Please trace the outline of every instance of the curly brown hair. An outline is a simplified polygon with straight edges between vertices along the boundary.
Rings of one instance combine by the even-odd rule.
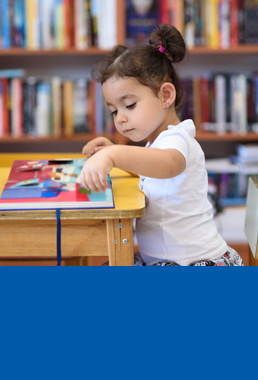
[[[183,38],[178,30],[173,26],[164,24],[160,24],[152,32],[149,39],[149,44],[136,45],[131,47],[120,45],[116,45],[110,53],[100,62],[95,65],[91,72],[93,80],[102,84],[110,78],[114,76],[121,78],[134,78],[140,83],[151,88],[157,96],[161,85],[166,82],[170,82],[174,85],[176,90],[175,109],[178,114],[184,106],[184,94],[179,77],[174,67],[173,63],[178,63],[184,59],[187,49]],[[166,49],[164,54],[158,50],[160,45]]]

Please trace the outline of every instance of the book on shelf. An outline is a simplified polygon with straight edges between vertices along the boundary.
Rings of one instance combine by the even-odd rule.
[[[23,160],[18,160],[14,161],[8,179],[1,196],[0,201],[0,210],[39,210],[62,209],[85,209],[108,208],[115,208],[114,203],[111,180],[108,175],[108,188],[103,192],[95,193],[84,188],[80,182],[79,176],[86,159],[61,159]]]
[[[143,2],[139,2],[131,0],[126,0],[126,43],[130,45],[138,43],[147,43],[149,36],[150,32],[159,24],[160,17],[159,10],[159,4],[158,0],[151,0]]]

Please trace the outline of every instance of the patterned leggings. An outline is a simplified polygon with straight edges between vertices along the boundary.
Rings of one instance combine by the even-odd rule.
[[[190,264],[190,266],[244,266],[242,259],[234,249],[230,247],[229,246],[227,252],[223,254],[223,255],[216,259],[204,261],[200,261]],[[143,260],[139,252],[137,252],[134,256],[134,266],[146,266],[146,264]],[[167,262],[161,261],[152,265],[155,266],[179,266],[179,265],[173,262]]]

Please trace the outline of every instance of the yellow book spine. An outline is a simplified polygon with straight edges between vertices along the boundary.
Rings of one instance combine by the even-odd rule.
[[[210,35],[210,39],[209,43],[210,47],[215,49],[219,47],[219,31],[218,14],[219,0],[210,0],[210,18],[211,26]]]
[[[26,0],[26,41],[26,45],[28,49],[33,49],[34,46],[33,41],[33,0]]]

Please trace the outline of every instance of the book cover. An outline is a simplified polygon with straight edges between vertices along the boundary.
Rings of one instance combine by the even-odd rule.
[[[126,0],[126,44],[147,43],[148,41],[149,35],[153,28],[159,24],[159,9],[157,0],[152,0],[141,2],[130,0]]]
[[[86,159],[45,159],[41,160],[14,160],[9,177],[1,196],[0,201],[0,210],[31,210],[72,209],[114,208],[114,204],[111,181],[108,175],[109,185],[105,192],[100,192],[96,193],[86,190],[81,184],[79,180],[79,176]]]
[[[7,49],[11,47],[11,39],[10,20],[10,11],[9,13],[10,7],[9,0],[1,0],[0,4],[1,8],[0,10],[1,24],[2,43],[2,47],[3,49]]]

